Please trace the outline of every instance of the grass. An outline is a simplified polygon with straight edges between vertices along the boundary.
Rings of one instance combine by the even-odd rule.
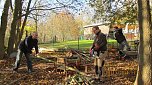
[[[79,49],[77,48],[82,49],[88,49],[92,46],[93,40],[81,40],[80,39],[79,44],[78,46],[78,41],[68,41],[56,43],[40,44],[39,47],[50,48],[58,48],[56,49],[60,48],[63,48],[70,47],[68,48]],[[117,41],[113,40],[108,40],[108,43],[114,43]]]
[[[78,41],[66,41],[64,42],[54,43],[42,44],[38,45],[41,47],[48,48],[64,48],[68,47],[71,48],[78,49]],[[86,49],[90,48],[91,44],[92,46],[93,40],[80,40],[79,43],[79,49]]]

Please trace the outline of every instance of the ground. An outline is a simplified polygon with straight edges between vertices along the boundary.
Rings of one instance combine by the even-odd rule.
[[[66,75],[66,73],[62,71],[57,71],[55,70],[56,66],[54,66],[54,63],[50,63],[50,61],[36,58],[33,59],[33,64],[34,72],[30,74],[27,73],[26,60],[23,56],[23,58],[21,62],[21,65],[17,73],[13,71],[12,70],[15,60],[14,56],[13,58],[9,58],[2,60],[0,60],[0,84],[5,85],[63,85],[65,84],[65,80],[69,78],[70,74],[72,74],[71,77],[77,73],[73,71],[69,71]],[[95,82],[90,80],[89,82],[91,82],[91,85],[133,85],[135,79],[137,68],[137,60],[135,59],[119,60],[115,58],[109,57],[106,59],[105,67],[104,68],[105,70],[103,74],[102,80],[101,82],[95,81]],[[87,80],[90,76],[90,78],[94,76],[94,71],[93,66],[90,66],[87,73],[86,73],[88,78],[86,78]],[[51,54],[46,54],[48,53],[44,54],[44,57],[51,60],[53,59]],[[58,55],[58,56],[62,56],[62,53]],[[85,73],[83,69],[82,71]],[[74,85],[73,83],[72,85]],[[76,83],[75,85],[77,85]],[[66,77],[67,76],[69,77]]]

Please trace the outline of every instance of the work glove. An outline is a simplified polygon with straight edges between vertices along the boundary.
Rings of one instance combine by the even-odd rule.
[[[90,52],[90,57],[93,57],[94,55],[94,49],[90,48],[89,54]]]

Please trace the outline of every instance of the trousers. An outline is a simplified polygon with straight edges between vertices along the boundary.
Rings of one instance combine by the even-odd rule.
[[[19,48],[18,50],[15,63],[15,69],[18,69],[20,65],[21,57],[22,59],[23,53],[24,53],[25,57],[26,57],[26,61],[28,69],[28,70],[32,70],[32,66],[31,55],[30,53],[25,53],[21,51]]]
[[[97,55],[94,60],[95,71],[96,75],[99,75],[99,78],[102,74],[103,67],[105,60],[106,55],[107,57],[107,51],[103,52],[105,53],[100,53],[98,57]]]

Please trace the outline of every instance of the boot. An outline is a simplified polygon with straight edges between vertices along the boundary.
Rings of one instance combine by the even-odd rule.
[[[102,66],[103,68],[105,61],[105,59],[104,61],[103,59],[101,67]]]
[[[102,67],[100,67],[100,74],[102,77]]]
[[[32,69],[28,69],[28,73],[30,74],[34,71]]]
[[[14,73],[15,72],[18,72],[18,68],[13,68]]]
[[[98,66],[96,64],[95,69],[95,73],[98,74]]]
[[[102,73],[102,67],[100,67],[100,73],[98,75],[98,80],[101,81]]]
[[[95,76],[94,80],[97,80],[98,78],[99,73],[98,72],[98,66],[96,64],[95,69]]]

